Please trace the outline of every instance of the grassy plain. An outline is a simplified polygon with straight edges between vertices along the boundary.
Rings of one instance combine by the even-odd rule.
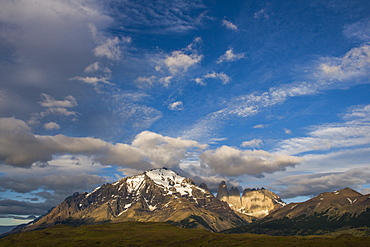
[[[78,227],[74,227],[65,225],[57,225],[46,229],[10,235],[4,238],[0,239],[0,246],[10,246],[14,247],[19,246],[25,247],[30,246],[77,246],[81,247],[86,246],[172,246],[255,246],[261,247],[266,246],[325,246],[342,247],[340,246],[370,247],[370,237],[356,237],[348,234],[344,234],[336,237],[324,236],[270,236],[246,233],[240,234],[232,234],[212,233],[208,231],[200,229],[191,229],[179,228],[170,224],[164,223],[151,223],[127,222],[125,223],[109,223],[97,225],[87,225]]]

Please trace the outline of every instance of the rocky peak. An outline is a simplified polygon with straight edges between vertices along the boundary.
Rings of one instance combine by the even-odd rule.
[[[229,196],[229,194],[226,183],[225,181],[222,181],[218,187],[217,198],[218,199],[222,201],[224,201],[228,202]]]
[[[229,198],[228,202],[231,207],[234,208],[240,208],[242,203],[240,195],[240,191],[239,190],[237,187],[231,187],[230,191],[229,192]]]
[[[199,187],[208,191],[209,191],[208,187],[205,183],[201,183],[199,186]]]
[[[231,208],[237,212],[242,214],[247,215],[252,217],[261,218],[267,215],[271,212],[276,210],[286,205],[279,196],[272,192],[263,188],[245,189],[240,197],[240,192],[238,188],[232,187],[228,192],[226,184],[223,180],[219,186],[217,198],[228,203]]]

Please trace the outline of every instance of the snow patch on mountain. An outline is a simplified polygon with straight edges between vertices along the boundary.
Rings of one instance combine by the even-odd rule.
[[[144,180],[144,175],[139,175],[135,176],[127,178],[126,182],[127,186],[127,191],[130,193],[134,193],[132,192],[138,191]],[[119,189],[119,190],[121,189],[123,185],[121,185]]]
[[[159,168],[161,169],[155,169],[145,172],[145,173],[153,182],[162,187],[169,193],[167,194],[172,194],[173,190],[177,191],[182,196],[192,196],[192,190],[196,187],[187,182],[185,178],[170,170],[163,168]],[[203,189],[197,188],[198,189],[202,190]]]

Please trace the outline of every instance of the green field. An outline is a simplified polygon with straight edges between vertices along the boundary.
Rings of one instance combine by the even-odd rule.
[[[88,225],[77,227],[62,225],[57,225],[46,229],[18,234],[10,235],[4,238],[0,239],[0,246],[73,246],[152,246],[252,246],[331,246],[335,247],[346,246],[353,246],[357,247],[370,246],[370,237],[356,237],[348,234],[344,234],[336,237],[322,236],[271,236],[245,233],[243,234],[232,234],[212,233],[208,231],[200,229],[189,229],[181,228],[165,223],[149,223],[127,222],[125,223],[111,223],[96,225]]]

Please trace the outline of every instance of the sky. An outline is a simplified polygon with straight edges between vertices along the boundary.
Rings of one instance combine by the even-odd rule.
[[[358,0],[264,1],[250,0],[221,1],[213,0],[105,0],[1,0],[0,8],[0,225],[14,225],[27,222],[43,214],[75,192],[87,192],[104,183],[109,183],[153,168],[166,167],[192,179],[197,184],[205,182],[214,193],[222,180],[241,189],[263,187],[277,193],[286,202],[306,200],[322,192],[350,187],[364,194],[370,194],[370,1]]]

